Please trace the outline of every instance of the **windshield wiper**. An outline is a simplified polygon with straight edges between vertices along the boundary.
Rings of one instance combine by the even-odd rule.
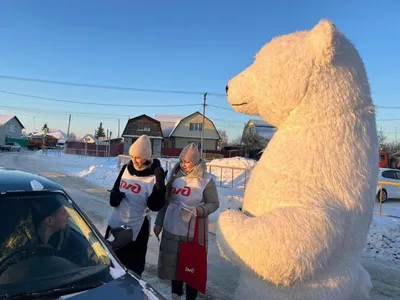
[[[76,293],[88,290],[93,289],[104,284],[104,281],[95,283],[84,285],[75,284],[64,287],[35,292],[25,293],[24,292],[18,293],[8,294],[0,296],[1,299],[44,299],[42,300],[49,299],[54,299],[55,297],[59,297],[65,295]]]

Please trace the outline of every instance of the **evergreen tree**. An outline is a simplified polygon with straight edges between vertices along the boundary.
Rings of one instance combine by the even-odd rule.
[[[96,140],[97,139],[100,137],[105,137],[105,134],[103,126],[102,127],[102,122],[100,122],[100,124],[98,128],[95,133]]]
[[[46,128],[48,131],[48,127],[47,122],[43,125],[42,130],[43,132]]]

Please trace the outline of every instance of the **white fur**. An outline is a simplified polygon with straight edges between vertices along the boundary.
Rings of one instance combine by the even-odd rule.
[[[228,100],[238,112],[259,116],[279,128],[254,169],[247,187],[244,198],[243,212],[226,210],[219,218],[217,236],[220,249],[229,258],[243,267],[241,281],[237,291],[236,299],[266,299],[347,300],[368,297],[372,285],[369,275],[361,265],[361,253],[364,246],[372,215],[378,171],[378,149],[375,116],[368,80],[362,60],[354,46],[341,34],[331,22],[323,20],[310,31],[298,32],[275,38],[261,49],[253,64],[229,82]]]

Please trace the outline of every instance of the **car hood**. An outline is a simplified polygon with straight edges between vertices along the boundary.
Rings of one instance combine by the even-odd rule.
[[[104,299],[133,300],[164,300],[166,299],[162,296],[143,280],[138,277],[137,279],[128,273],[123,276],[108,283],[94,289],[79,293],[79,294],[64,296],[59,299],[82,300],[89,300],[96,299],[100,300]]]

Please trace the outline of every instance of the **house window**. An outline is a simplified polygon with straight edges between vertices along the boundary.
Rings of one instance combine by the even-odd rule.
[[[138,128],[137,126],[137,131],[146,131],[146,132],[150,131],[150,124],[146,123],[139,123],[137,124]]]
[[[255,133],[255,128],[254,127],[250,127],[249,129],[249,133],[250,135],[254,135]]]
[[[15,128],[16,126],[12,124],[10,124],[9,127],[9,132],[15,132]]]
[[[190,123],[190,127],[189,130],[192,131],[202,131],[202,123]]]

